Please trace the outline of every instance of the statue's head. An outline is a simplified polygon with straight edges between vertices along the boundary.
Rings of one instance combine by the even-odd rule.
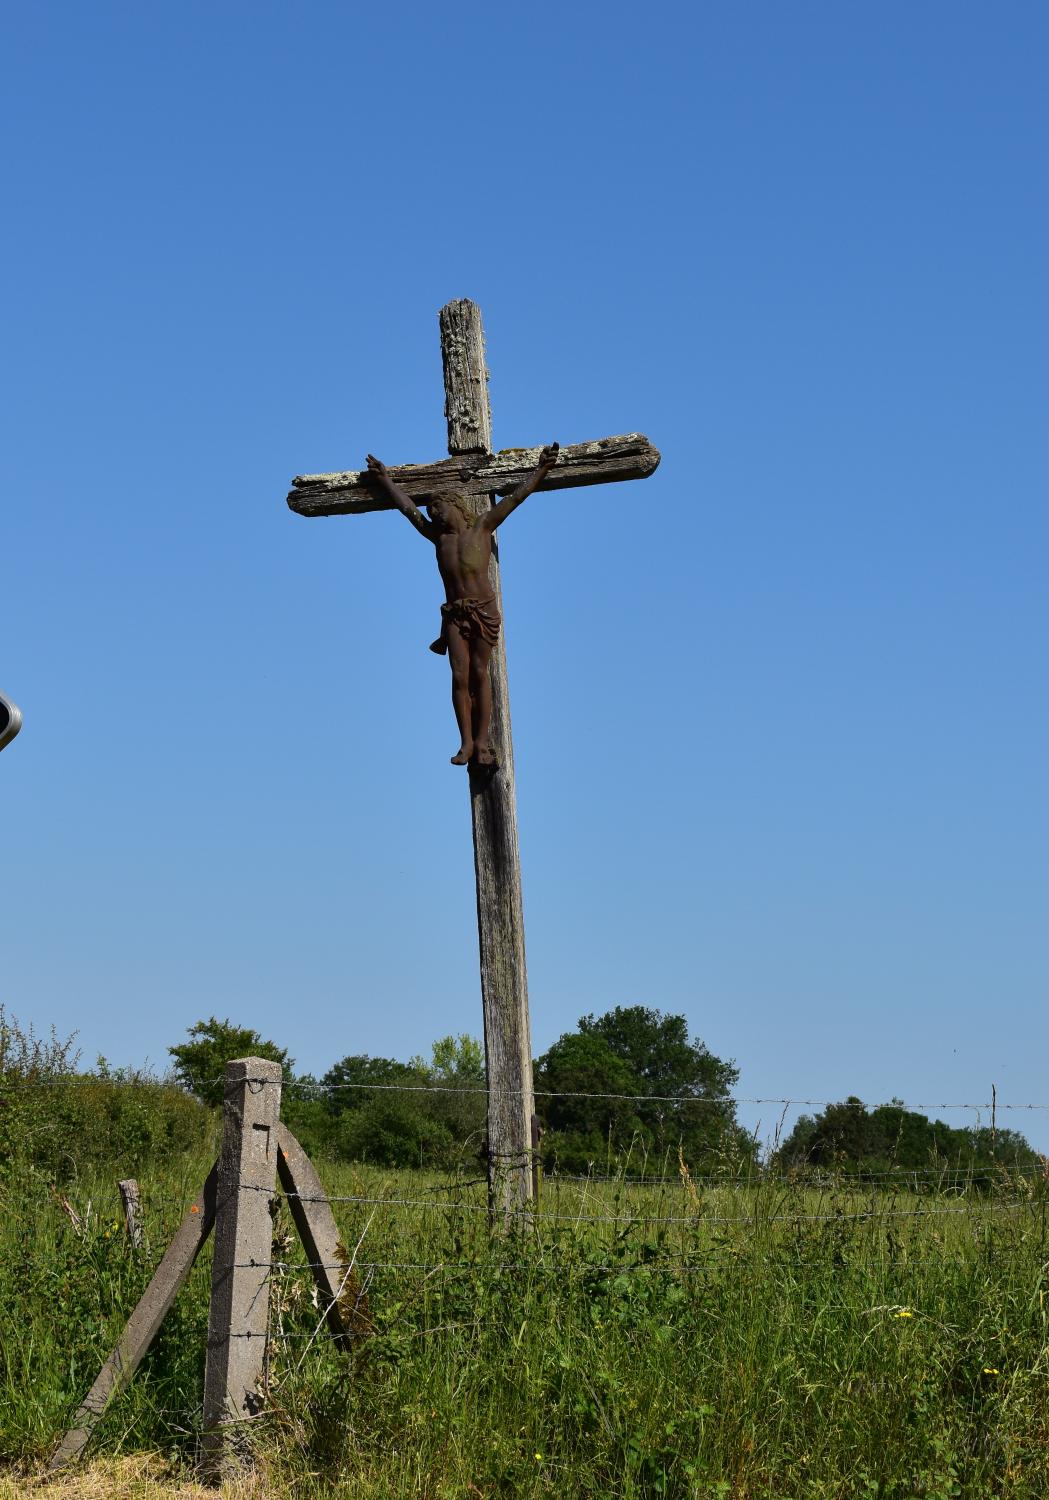
[[[474,517],[463,497],[451,491],[436,491],[427,496],[424,503],[430,519],[445,530],[461,530],[473,524]]]

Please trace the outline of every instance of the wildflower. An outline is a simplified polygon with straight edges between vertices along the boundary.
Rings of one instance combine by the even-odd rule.
[[[983,1373],[990,1375],[998,1375],[1000,1372],[998,1368],[992,1367],[983,1367]]]
[[[543,1455],[537,1451],[534,1455],[535,1460],[540,1463],[543,1462]]]
[[[915,1315],[912,1309],[906,1308],[901,1308],[893,1315],[897,1318],[913,1318]]]

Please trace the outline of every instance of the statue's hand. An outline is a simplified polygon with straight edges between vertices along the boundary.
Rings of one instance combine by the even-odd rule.
[[[387,469],[384,463],[370,453],[366,455],[367,465],[367,470],[379,477],[387,477]]]
[[[549,470],[553,468],[557,463],[559,452],[559,444],[555,442],[544,447],[541,452],[539,458],[538,467]]]

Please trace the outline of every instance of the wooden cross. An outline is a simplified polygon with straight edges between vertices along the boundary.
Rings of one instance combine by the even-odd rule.
[[[505,651],[502,631],[490,660],[493,697],[491,744],[498,763],[497,771],[471,764],[469,775],[473,831],[488,1097],[488,1171],[490,1208],[505,1218],[526,1208],[533,1194],[535,1151],[532,1068],[513,760]],[[477,515],[527,477],[537,465],[540,447],[491,451],[491,420],[482,322],[479,307],[466,299],[450,302],[439,313],[450,458],[428,464],[390,467],[390,477],[417,502],[436,489],[452,489],[467,498]],[[548,490],[649,477],[661,456],[642,434],[633,433],[560,448],[557,465],[537,488]],[[306,517],[364,513],[394,507],[371,492],[363,470],[296,477],[287,499],[291,510]],[[494,549],[489,576],[502,614],[497,545]]]

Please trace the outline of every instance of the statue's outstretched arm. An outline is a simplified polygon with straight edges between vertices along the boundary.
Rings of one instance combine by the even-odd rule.
[[[537,467],[511,494],[493,506],[483,515],[482,522],[486,530],[494,530],[533,492],[558,462],[559,444],[555,442],[542,449]]]
[[[392,479],[385,465],[373,455],[368,454],[366,471],[371,487],[390,501],[427,540],[434,541],[437,531],[417,507],[407,492]]]

